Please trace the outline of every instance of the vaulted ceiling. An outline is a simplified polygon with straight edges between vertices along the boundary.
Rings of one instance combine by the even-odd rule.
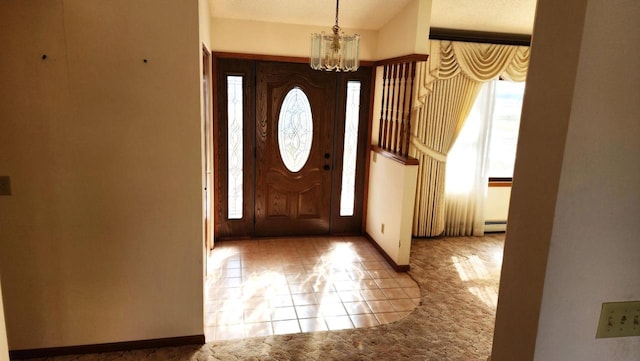
[[[431,27],[522,34],[532,34],[536,0],[432,0]],[[336,0],[209,0],[212,17],[310,25],[331,27],[334,23]],[[410,0],[341,0],[340,5],[340,26],[344,28],[353,28],[375,30],[381,27],[404,7]]]

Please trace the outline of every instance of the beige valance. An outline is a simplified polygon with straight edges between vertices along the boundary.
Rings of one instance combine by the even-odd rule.
[[[426,67],[422,68],[423,74],[418,74],[418,79],[422,79],[418,92],[416,107],[423,106],[427,94],[433,90],[432,83],[439,79],[449,79],[461,73],[473,81],[484,82],[500,77],[507,80],[520,82],[526,80],[526,76],[531,49],[527,46],[520,46],[463,42],[457,42],[445,40],[430,40],[430,54]]]

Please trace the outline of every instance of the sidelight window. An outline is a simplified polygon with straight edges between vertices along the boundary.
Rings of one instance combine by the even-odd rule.
[[[342,182],[340,204],[340,216],[354,216],[354,201],[355,188],[358,135],[360,100],[360,81],[349,81],[347,84],[347,92],[345,122],[344,146],[343,155]]]
[[[227,76],[227,114],[228,157],[227,161],[228,167],[228,219],[242,219],[243,215],[243,76]]]

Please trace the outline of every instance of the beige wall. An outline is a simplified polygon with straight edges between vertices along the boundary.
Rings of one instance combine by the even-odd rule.
[[[604,360],[635,361],[640,359],[640,337],[621,339],[594,339],[602,302],[640,300],[640,239],[638,235],[640,216],[640,73],[640,2],[620,0],[588,0],[572,107],[559,186],[536,344],[535,360]],[[607,52],[602,51],[602,44],[606,44]]]
[[[411,0],[400,13],[393,18],[379,30],[377,53],[376,60],[387,59],[410,54],[428,54],[428,47],[429,27],[431,16],[431,0]]]
[[[602,301],[640,300],[640,288],[638,283],[640,244],[637,237],[637,225],[640,218],[640,171],[638,160],[640,152],[640,76],[638,71],[640,51],[636,45],[640,40],[640,2],[620,0],[574,0],[563,2],[539,0],[526,91],[524,102],[498,305],[492,360],[637,360],[640,350],[640,338],[594,339]]]
[[[333,24],[328,22],[326,26],[312,26],[231,19],[215,18],[211,20],[211,37],[213,51],[300,57],[308,57],[310,52],[310,33],[330,32]],[[349,34],[360,33],[360,59],[372,61],[412,54],[426,54],[428,50],[429,23],[431,14],[431,0],[411,0],[403,10],[380,29],[376,30],[352,29],[346,28],[342,30]]]
[[[330,32],[334,23],[328,23],[326,27],[319,27],[289,24],[217,18],[212,18],[211,33],[212,49],[216,51],[283,56],[309,57],[310,51],[310,35],[315,32]],[[350,34],[356,33],[361,35],[360,46],[360,60],[375,60],[378,35],[376,31],[357,29],[346,29],[342,30]]]
[[[371,151],[366,226],[366,231],[391,258],[399,265],[408,265],[411,245],[411,230],[413,218],[417,175],[417,165],[411,166],[406,166]],[[381,230],[384,223],[384,232]]]
[[[209,0],[198,0],[198,4],[199,20],[198,22],[199,26],[199,33],[200,41],[209,49],[211,49],[211,25],[210,4]]]
[[[485,203],[485,219],[488,221],[505,221],[507,218],[511,191],[511,187],[488,187]]]
[[[366,231],[391,258],[399,265],[408,265],[411,246],[411,236],[417,179],[417,166],[406,166],[372,152],[370,160]],[[376,59],[381,60],[411,54],[426,54],[427,50],[431,0],[411,0],[405,8],[378,31],[378,49]],[[383,66],[377,66],[375,77],[374,102],[372,110],[372,133],[371,144],[378,145],[379,125],[382,100]],[[381,230],[384,223],[384,232]]]
[[[0,42],[6,55],[0,58],[0,174],[11,176],[13,196],[0,198],[0,258],[9,345],[11,349],[50,347],[203,334],[202,265],[201,139],[198,8],[197,1],[117,0],[112,1],[84,0],[30,1],[14,0],[0,2]]]
[[[539,0],[534,31],[531,56],[521,119],[504,254],[495,327],[492,361],[523,360],[532,360],[535,347],[539,313],[556,200],[567,128],[574,88],[575,72],[578,61],[584,10],[584,0],[572,0],[562,4],[551,0]]]
[[[485,202],[485,220],[487,221],[502,222],[507,220],[508,216],[509,206],[511,191],[511,187],[488,187]],[[501,224],[485,225],[485,232],[492,232],[505,231],[507,225]]]

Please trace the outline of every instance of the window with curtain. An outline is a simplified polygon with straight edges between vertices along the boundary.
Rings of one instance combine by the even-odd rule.
[[[516,150],[524,92],[525,83],[521,82],[499,81],[495,80],[495,91],[493,99],[494,104],[493,113],[490,119],[488,157],[488,166],[487,173],[489,178],[512,178],[515,160]]]
[[[520,46],[439,40],[430,40],[430,56],[427,62],[418,65],[416,78],[419,86],[416,92],[416,118],[411,141],[410,155],[419,160],[418,175],[418,185],[412,233],[417,237],[445,235],[462,235],[483,234],[482,227],[475,228],[476,219],[484,218],[484,212],[476,216],[478,209],[483,209],[471,199],[476,196],[470,194],[465,198],[457,195],[452,197],[452,192],[446,193],[447,164],[452,158],[449,154],[466,121],[475,100],[484,82],[490,82],[499,77],[508,81],[519,82],[525,81],[528,67],[530,48],[526,46]],[[448,187],[450,191],[456,188]],[[450,233],[451,228],[456,230]]]
[[[448,156],[447,167],[447,192],[465,193],[470,189],[469,170],[475,170],[479,164],[486,162],[484,171],[489,178],[512,178],[513,174],[525,83],[498,80],[494,80],[484,84],[465,123]]]
[[[484,203],[487,183],[486,166],[486,154],[489,124],[487,116],[492,113],[494,86],[491,82],[486,82],[482,87],[466,120],[447,157],[445,183],[445,226],[444,233],[448,236],[480,236],[484,234]]]
[[[483,84],[466,121],[447,157],[445,185],[445,234],[450,236],[469,235],[482,235],[484,231],[484,203],[486,196],[488,178],[512,178],[524,88],[524,83],[493,80]]]
[[[477,97],[464,125],[447,156],[445,194],[467,195],[474,191],[480,181],[486,177],[485,164],[489,125],[488,118],[492,112],[494,86],[490,82],[486,82]]]

